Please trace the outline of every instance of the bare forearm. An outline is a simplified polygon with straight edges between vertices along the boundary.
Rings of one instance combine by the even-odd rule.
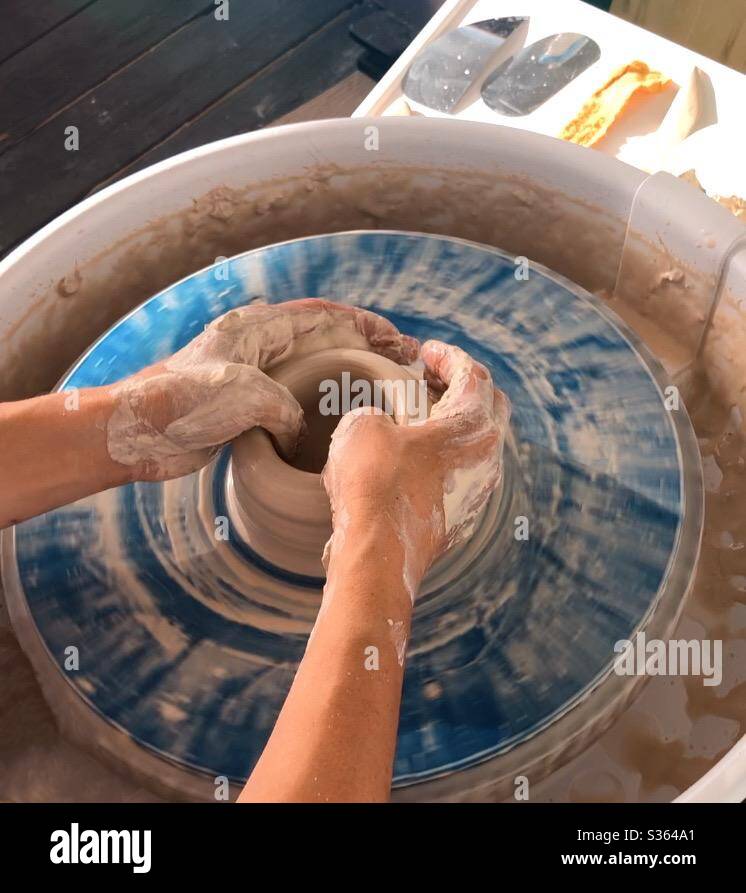
[[[71,393],[58,393],[0,405],[0,442],[2,446],[2,460],[0,464],[0,528],[4,527],[102,490],[125,483],[133,478],[133,469],[114,462],[109,456],[106,444],[106,424],[113,408],[108,388],[93,388]]]
[[[409,634],[412,604],[403,579],[403,555],[401,546],[389,530],[365,525],[362,530],[346,530],[344,547],[332,557],[323,604],[304,657],[272,735],[239,800],[246,801],[386,801],[389,796],[396,741],[406,645]]]

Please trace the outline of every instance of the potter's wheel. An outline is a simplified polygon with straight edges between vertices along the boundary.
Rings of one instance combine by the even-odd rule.
[[[527,281],[516,277],[514,259],[494,249],[435,236],[374,232],[321,236],[255,250],[170,287],[114,326],[77,364],[60,387],[102,385],[119,379],[183,346],[215,316],[260,295],[272,302],[306,295],[331,298],[381,311],[408,334],[458,343],[486,365],[514,405],[503,492],[488,507],[472,544],[447,557],[429,578],[416,608],[405,681],[395,776],[398,785],[430,779],[492,759],[487,769],[555,761],[626,701],[638,680],[613,674],[614,644],[642,629],[663,638],[678,617],[696,560],[701,529],[701,483],[696,442],[684,409],[670,411],[664,405],[665,374],[632,333],[590,294],[533,264]],[[289,687],[319,603],[320,580],[291,573],[261,558],[231,530],[228,541],[215,540],[215,516],[230,516],[227,450],[207,469],[176,482],[128,485],[25,522],[3,537],[3,580],[19,636],[68,728],[91,728],[87,735],[127,764],[186,792],[198,774],[243,779],[259,755]],[[79,648],[80,670],[65,671],[66,648]],[[515,539],[515,518],[528,519],[529,538]]]

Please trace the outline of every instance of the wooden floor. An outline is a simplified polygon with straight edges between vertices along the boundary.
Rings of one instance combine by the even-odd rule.
[[[0,9],[0,256],[83,197],[122,176],[194,146],[273,123],[349,115],[371,88],[374,82],[356,71],[362,48],[349,37],[349,24],[371,6],[346,0],[230,0],[228,20],[222,19],[213,0],[35,0]],[[79,148],[71,147],[76,132]]]
[[[613,0],[611,12],[629,21],[746,74],[746,0]]]

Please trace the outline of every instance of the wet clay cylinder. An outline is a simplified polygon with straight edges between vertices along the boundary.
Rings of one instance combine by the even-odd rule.
[[[345,391],[352,387],[353,409],[363,398],[363,405],[373,405],[390,414],[397,424],[408,424],[414,417],[425,417],[431,405],[426,399],[420,416],[421,373],[368,351],[335,348],[289,360],[270,371],[271,377],[287,387],[303,408],[308,434],[291,464],[280,457],[269,435],[262,428],[255,428],[238,437],[233,443],[231,465],[227,480],[227,498],[231,520],[242,539],[263,559],[289,573],[313,578],[324,577],[322,557],[324,547],[331,534],[331,511],[320,473],[326,460],[331,436],[345,408]],[[339,395],[339,407],[333,405],[334,393]]]

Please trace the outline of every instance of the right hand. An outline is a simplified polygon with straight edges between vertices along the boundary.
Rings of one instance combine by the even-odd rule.
[[[369,408],[354,410],[342,418],[333,435],[323,479],[332,506],[334,533],[327,552],[327,560],[334,554],[336,533],[347,524],[391,524],[404,548],[404,560],[412,582],[418,585],[431,563],[450,547],[470,536],[481,508],[501,480],[503,446],[510,415],[510,404],[504,393],[494,387],[489,371],[460,348],[437,341],[427,341],[420,352],[429,382],[444,393],[426,421],[408,426],[396,425],[390,417]]]

